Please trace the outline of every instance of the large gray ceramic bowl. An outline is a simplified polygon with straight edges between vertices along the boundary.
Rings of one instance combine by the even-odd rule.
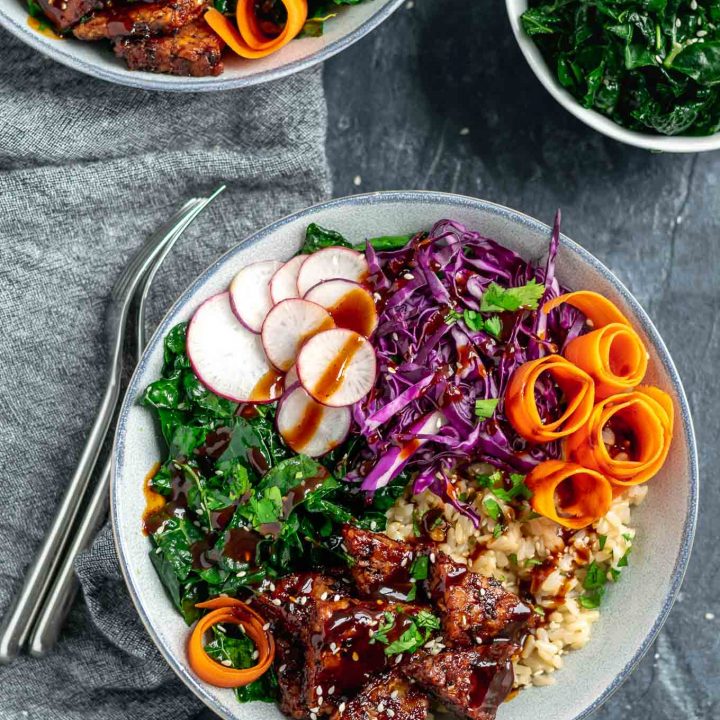
[[[150,90],[195,92],[231,89],[254,85],[283,77],[302,70],[325,60],[354,43],[377,26],[402,4],[403,0],[371,0],[340,9],[336,17],[326,23],[324,36],[294,40],[276,53],[258,60],[247,61],[227,51],[225,55],[225,72],[217,77],[183,77],[128,70],[123,60],[116,58],[106,42],[83,42],[72,39],[58,40],[39,33],[28,25],[28,13],[25,0],[0,0],[0,25],[38,51],[76,70],[107,81]]]
[[[279,720],[282,716],[274,704],[238,705],[231,691],[216,688],[199,681],[187,667],[185,652],[188,629],[166,596],[149,558],[150,543],[140,530],[144,506],[143,478],[164,452],[151,412],[136,403],[144,387],[159,375],[162,363],[162,338],[173,325],[188,318],[204,299],[226,288],[233,275],[247,263],[263,259],[284,259],[293,255],[301,243],[306,226],[312,222],[335,229],[356,242],[371,236],[404,234],[427,228],[442,217],[457,220],[512,248],[528,258],[540,258],[546,251],[550,230],[545,224],[510,209],[472,198],[425,192],[400,192],[353,196],[319,205],[274,223],[232,248],[186,290],[161,323],[131,381],[119,419],[114,452],[112,494],[112,518],[119,556],[130,593],[147,630],[173,669],[210,708],[223,717],[244,720]],[[651,480],[647,501],[634,511],[633,525],[639,528],[630,566],[609,592],[588,647],[568,654],[553,686],[529,689],[499,709],[498,720],[532,720],[539,718],[578,720],[593,711],[622,683],[651,644],[664,621],[678,592],[691,548],[697,509],[698,477],[695,443],[687,402],[677,371],[659,334],[637,302],[611,272],[583,248],[563,236],[557,266],[560,281],[571,288],[596,290],[620,305],[644,340],[651,354],[647,381],[667,391],[673,398],[677,419],[670,455],[661,473]]]

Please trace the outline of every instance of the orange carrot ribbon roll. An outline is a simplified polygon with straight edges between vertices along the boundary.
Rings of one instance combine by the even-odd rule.
[[[520,435],[531,442],[539,443],[553,441],[575,433],[586,423],[592,411],[595,397],[593,380],[587,373],[559,355],[550,355],[542,358],[524,363],[511,376],[505,396],[505,410],[511,424]],[[553,419],[541,417],[537,404],[536,393],[536,385],[543,374],[547,374],[559,388],[564,397],[564,408],[557,418]]]
[[[648,363],[648,354],[637,333],[626,324],[612,323],[574,339],[565,347],[564,356],[569,360],[587,372],[594,380],[596,397],[601,399],[620,392],[629,391],[641,383],[646,374]]]
[[[580,291],[559,296],[543,305],[543,312],[547,313],[555,307],[566,302],[581,310],[595,330],[572,340],[565,349],[564,356],[589,374],[595,382],[596,398],[604,398],[616,393],[630,390],[641,383],[647,370],[648,360],[647,351],[639,337],[625,317],[615,305],[600,294],[589,291]]]
[[[607,397],[596,405],[587,424],[565,440],[565,451],[568,459],[603,473],[615,487],[622,488],[643,483],[650,479],[660,470],[668,455],[673,431],[674,413],[671,398],[664,392],[652,386],[639,386],[635,391]]]
[[[287,12],[287,20],[281,32],[275,37],[270,37],[264,34],[257,19],[254,0],[238,0],[236,10],[236,27],[229,18],[214,8],[209,8],[204,15],[205,20],[236,54],[248,59],[257,59],[275,52],[287,44],[299,34],[306,21],[308,12],[307,0],[281,0]]]
[[[530,503],[535,512],[567,528],[580,529],[592,524],[606,514],[610,508],[613,496],[611,483],[600,473],[576,464],[557,460],[548,460],[539,464],[526,476],[525,483],[533,493]]]
[[[265,620],[256,612],[244,603],[236,599],[227,597],[219,597],[197,604],[195,607],[212,610],[198,621],[189,639],[187,651],[190,667],[204,681],[219,687],[231,688],[244,686],[260,678],[271,666],[275,653],[275,646],[273,636],[265,630]],[[241,669],[228,667],[212,659],[205,650],[205,633],[219,623],[240,625],[254,643],[258,653],[257,664],[251,668]]]
[[[592,291],[577,291],[561,295],[544,303],[542,309],[543,313],[547,314],[553,309],[562,304],[567,303],[581,311],[587,319],[589,324],[597,328],[613,323],[618,323],[629,325],[628,321],[620,310],[609,300],[600,294]]]

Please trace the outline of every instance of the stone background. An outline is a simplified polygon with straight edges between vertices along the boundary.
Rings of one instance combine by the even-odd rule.
[[[329,112],[328,147],[336,197],[366,191],[397,189],[432,189],[472,195],[510,206],[550,223],[556,206],[563,208],[564,232],[588,248],[612,269],[640,300],[665,338],[683,378],[695,418],[703,482],[700,517],[693,555],[680,598],[654,647],[628,681],[594,717],[598,720],[706,720],[720,718],[720,553],[716,549],[720,528],[720,488],[712,469],[720,466],[720,391],[716,375],[720,345],[720,153],[660,155],[622,145],[587,128],[556,103],[535,78],[518,49],[501,2],[473,2],[466,0],[418,0],[408,3],[377,31],[325,65]]]

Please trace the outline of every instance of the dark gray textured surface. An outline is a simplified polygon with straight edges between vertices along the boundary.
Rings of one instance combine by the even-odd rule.
[[[720,555],[715,547],[720,533],[720,489],[715,470],[720,463],[720,392],[716,375],[720,343],[720,152],[691,156],[656,155],[616,143],[585,127],[552,100],[530,71],[516,45],[502,3],[417,0],[413,6],[406,5],[377,32],[326,64],[325,77],[329,109],[328,146],[336,196],[383,189],[432,189],[473,195],[504,204],[549,222],[556,207],[564,209],[564,232],[594,253],[620,276],[649,312],[664,337],[683,377],[695,418],[702,472],[701,511],[693,555],[680,598],[652,651],[618,693],[594,717],[598,720],[706,720],[720,718]]]

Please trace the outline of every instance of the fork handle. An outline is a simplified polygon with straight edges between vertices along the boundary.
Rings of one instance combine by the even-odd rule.
[[[78,527],[72,543],[65,556],[39,614],[28,647],[30,654],[36,657],[43,657],[54,647],[77,590],[78,582],[74,570],[74,561],[90,544],[107,513],[109,498],[109,490],[111,471],[111,458],[105,465]]]
[[[7,612],[0,627],[0,664],[6,664],[13,660],[27,639],[30,627],[56,568],[62,556],[60,552],[65,545],[79,508],[79,501],[86,491],[89,479],[98,457],[111,420],[119,393],[120,378],[113,367],[100,409],[83,450],[80,460],[38,553],[28,571],[14,604]]]

